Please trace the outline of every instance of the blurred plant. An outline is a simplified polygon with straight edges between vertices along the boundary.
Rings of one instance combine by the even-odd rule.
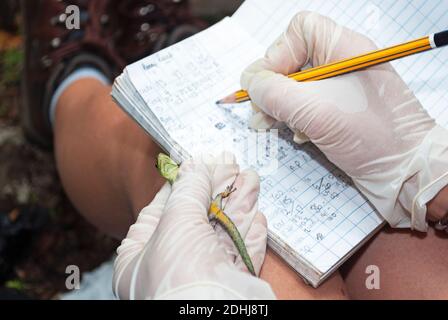
[[[16,48],[11,48],[13,49],[8,49],[0,53],[0,87],[6,87],[16,85],[19,83],[23,60],[23,50]]]
[[[22,291],[26,289],[27,287],[27,286],[22,280],[18,279],[12,279],[14,280],[10,280],[6,281],[4,286],[9,289],[14,289],[18,291]]]
[[[17,109],[18,99],[18,90],[23,62],[23,50],[19,47],[13,47],[0,52],[0,119],[10,118],[9,115]]]
[[[0,3],[0,91],[4,87],[17,85],[19,81],[23,58],[23,52],[20,47],[21,45],[21,38],[20,34],[22,23],[20,23],[19,5],[19,1],[15,0],[2,0]]]

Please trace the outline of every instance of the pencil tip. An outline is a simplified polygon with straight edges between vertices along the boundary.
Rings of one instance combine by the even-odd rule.
[[[237,103],[236,96],[235,98],[235,94],[232,94],[224,98],[217,101],[216,103],[217,105],[228,104],[232,104]]]

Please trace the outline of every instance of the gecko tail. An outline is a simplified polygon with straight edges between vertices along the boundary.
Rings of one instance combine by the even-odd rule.
[[[254,268],[243,239],[235,224],[233,222],[227,215],[224,211],[220,210],[214,215],[214,219],[223,227],[231,238],[243,260],[247,268],[252,275],[256,276],[255,270]]]

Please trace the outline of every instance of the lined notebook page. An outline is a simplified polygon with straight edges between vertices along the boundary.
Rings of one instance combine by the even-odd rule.
[[[250,63],[263,55],[266,48],[259,44],[232,19],[227,19],[189,39],[144,59],[128,67],[126,72],[148,107],[139,111],[148,119],[155,117],[170,136],[167,143],[174,147],[177,142],[190,156],[202,151],[218,152],[224,149],[235,152],[242,168],[252,167],[261,174],[260,210],[267,216],[270,240],[290,255],[300,256],[302,265],[320,275],[324,275],[382,224],[382,220],[370,205],[353,186],[351,181],[311,145],[300,147],[293,143],[290,131],[286,129],[279,130],[277,141],[274,131],[261,135],[248,130],[248,122],[252,113],[249,103],[226,107],[217,107],[215,103],[218,99],[239,88],[239,78],[243,69]],[[255,153],[257,162],[252,161]]]
[[[291,18],[298,12],[303,10],[314,11],[330,17],[340,24],[371,37],[380,48],[408,41],[448,29],[448,1],[444,0],[367,0],[354,1],[350,0],[246,0],[232,18],[252,35],[254,39],[264,47],[268,47],[286,28]],[[399,60],[392,63],[397,70],[431,115],[441,126],[448,127],[448,49],[440,49]]]

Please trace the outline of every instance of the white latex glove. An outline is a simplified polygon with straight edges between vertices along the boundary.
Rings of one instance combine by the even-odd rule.
[[[374,43],[360,34],[338,25],[328,18],[309,12],[301,12],[294,17],[288,28],[268,50],[266,56],[249,67],[242,75],[242,87],[247,90],[254,104],[265,113],[255,114],[251,124],[255,128],[266,128],[272,126],[276,119],[287,124],[296,134],[296,142],[303,142],[307,137],[335,164],[352,177],[356,185],[393,227],[412,228],[422,231],[427,231],[426,205],[448,182],[448,133],[431,119],[414,95],[390,64],[384,64],[350,74],[316,82],[298,83],[284,76],[297,71],[307,64],[318,66],[364,53],[376,49]]]
[[[226,153],[205,162],[189,160],[182,164],[178,178],[172,187],[167,182],[150,205],[143,210],[118,249],[118,256],[115,263],[114,282],[114,293],[121,299],[271,299],[275,298],[269,284],[249,274],[230,238],[219,225],[215,231],[206,216],[212,199],[235,181],[236,192],[232,194],[225,206],[225,210],[237,226],[244,239],[255,269],[258,275],[264,260],[267,237],[267,229],[265,217],[258,211],[259,178],[254,171],[240,172],[233,156]]]

